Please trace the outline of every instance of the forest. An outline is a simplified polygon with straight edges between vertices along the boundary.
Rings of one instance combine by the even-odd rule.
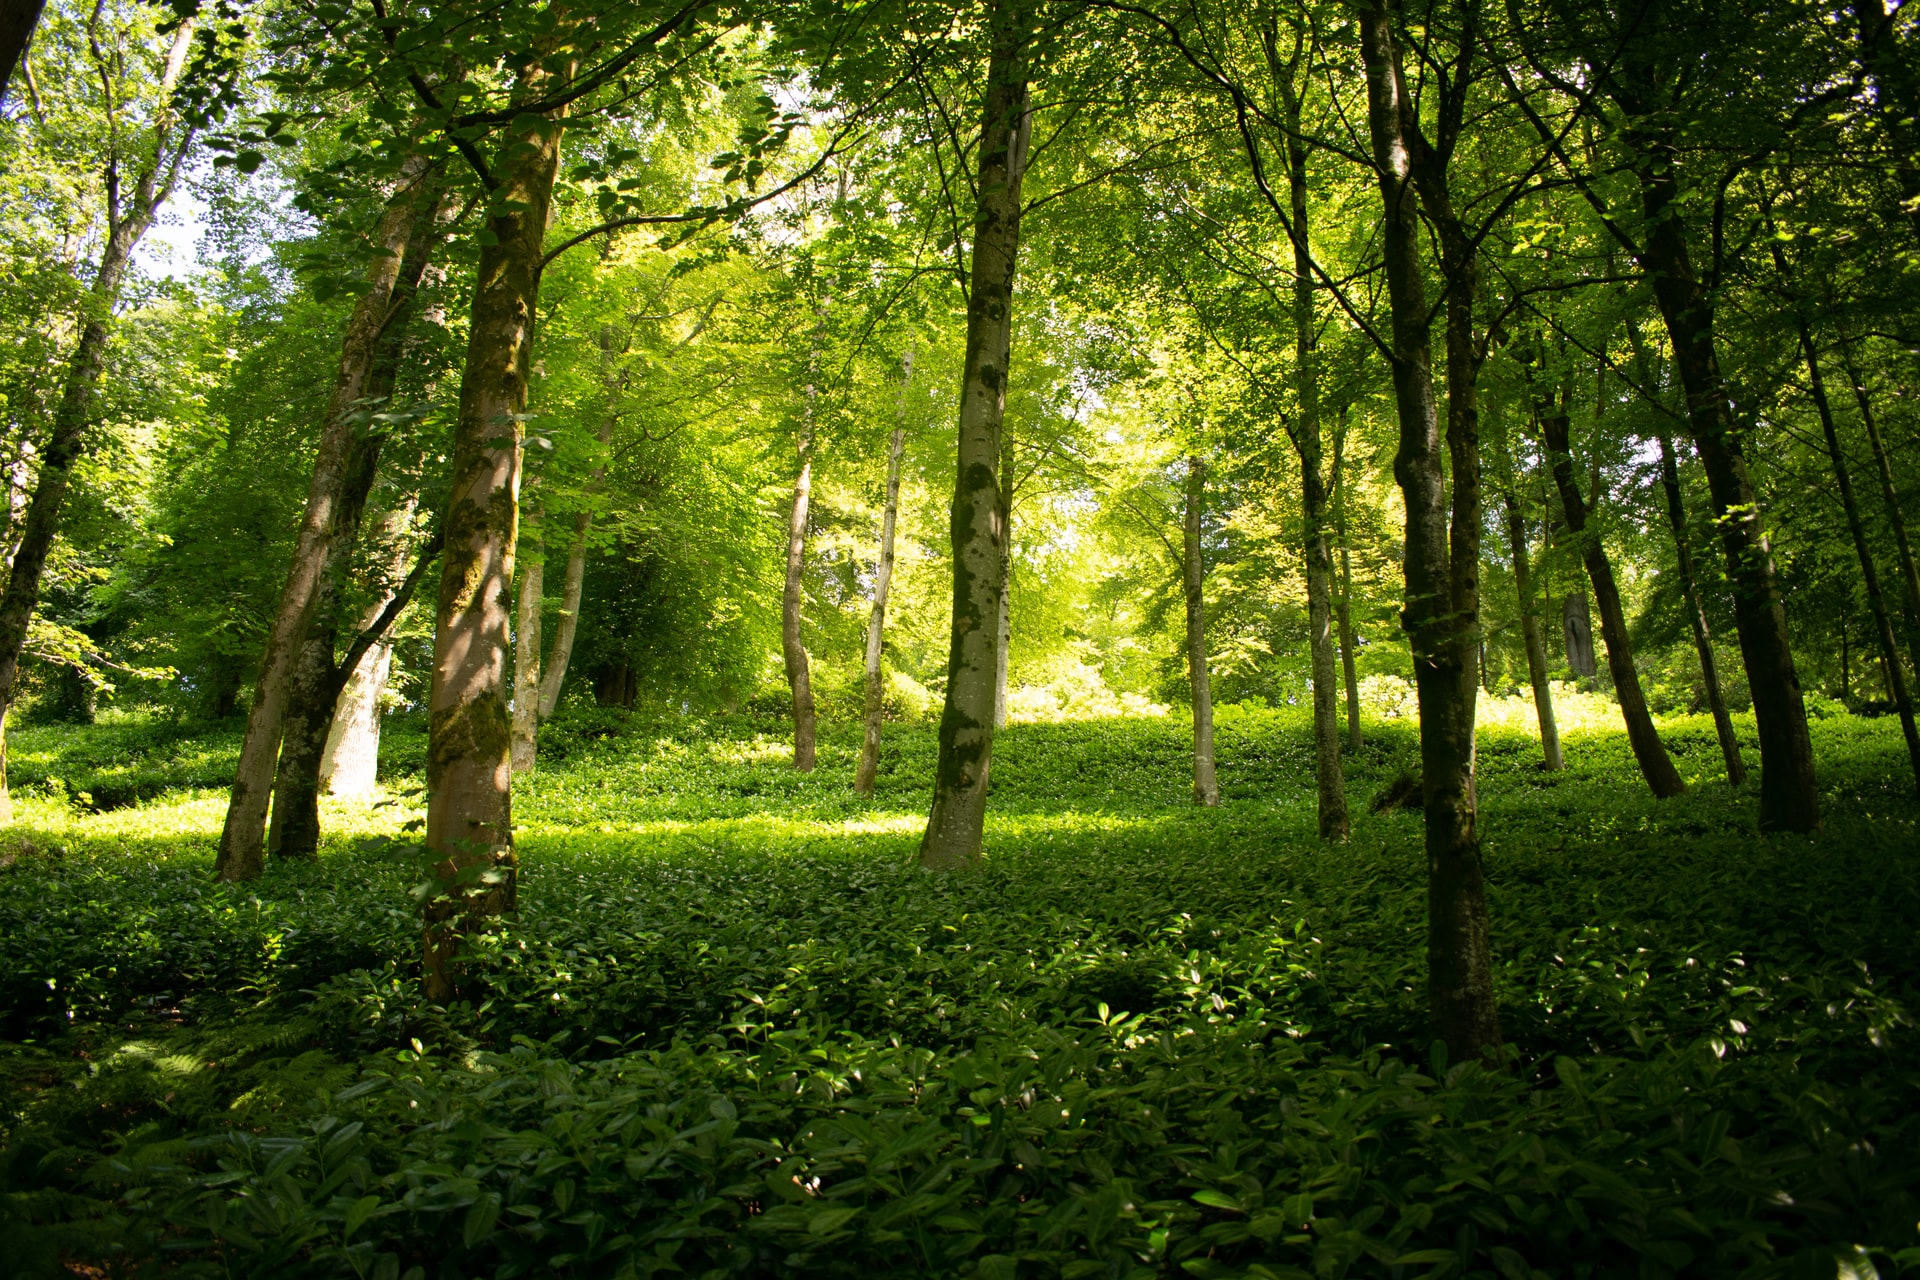
[[[1861,0],[0,0],[0,440],[6,567],[0,601],[0,1275],[115,1277],[975,1277],[1523,1280],[1920,1277],[1920,565],[1920,4]]]

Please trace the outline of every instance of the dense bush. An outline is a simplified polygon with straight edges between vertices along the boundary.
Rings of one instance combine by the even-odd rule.
[[[928,731],[893,731],[874,798],[850,793],[853,732],[829,733],[817,775],[790,772],[774,725],[597,717],[555,740],[516,802],[524,869],[521,915],[475,949],[470,1000],[447,1010],[423,1005],[413,978],[415,853],[367,836],[398,830],[407,808],[329,811],[340,834],[323,859],[239,888],[212,886],[205,871],[218,805],[186,793],[99,816],[30,802],[0,878],[0,1013],[8,1080],[0,1214],[20,1260],[155,1258],[170,1271],[246,1275],[1163,1275],[1841,1275],[1920,1270],[1920,1079],[1913,1041],[1916,806],[1901,785],[1895,728],[1844,716],[1814,723],[1829,796],[1825,835],[1758,840],[1749,799],[1724,786],[1710,722],[1678,719],[1664,729],[1693,792],[1664,804],[1645,797],[1619,735],[1574,737],[1568,774],[1541,773],[1532,740],[1504,728],[1483,732],[1481,781],[1509,1071],[1437,1059],[1423,1031],[1424,886],[1417,813],[1362,815],[1344,848],[1313,840],[1311,745],[1300,713],[1233,708],[1220,716],[1224,808],[1191,808],[1181,725],[1158,718],[1014,727],[997,746],[987,868],[977,876],[928,877],[911,866],[933,747]],[[1348,763],[1358,803],[1415,763],[1412,730],[1387,724]]]

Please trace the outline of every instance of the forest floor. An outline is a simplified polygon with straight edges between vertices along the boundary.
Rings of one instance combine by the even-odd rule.
[[[1858,1276],[1920,1273],[1920,835],[1896,723],[1843,717],[1814,723],[1828,823],[1818,837],[1757,837],[1754,794],[1725,786],[1709,721],[1662,722],[1691,791],[1666,803],[1648,797],[1618,732],[1572,735],[1566,774],[1540,772],[1532,739],[1508,729],[1482,732],[1480,791],[1507,1070],[1446,1062],[1424,1032],[1424,876],[1419,814],[1366,806],[1416,761],[1413,729],[1380,723],[1348,762],[1354,839],[1335,848],[1314,839],[1311,742],[1301,713],[1228,709],[1220,715],[1221,809],[1188,804],[1187,729],[1176,717],[1015,726],[997,741],[985,870],[937,877],[913,867],[934,750],[930,728],[890,727],[877,794],[851,792],[857,725],[827,728],[817,774],[794,775],[777,725],[742,720],[554,724],[538,773],[516,785],[521,912],[475,949],[470,1003],[429,1008],[416,988],[418,852],[404,844],[425,743],[402,721],[384,744],[385,806],[328,804],[325,856],[228,888],[209,875],[237,738],[151,718],[13,734],[18,815],[0,854],[0,1273],[404,1277],[552,1275],[927,1276]]]

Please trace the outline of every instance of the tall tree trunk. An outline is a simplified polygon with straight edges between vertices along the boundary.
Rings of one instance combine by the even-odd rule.
[[[1544,768],[1550,772],[1563,771],[1565,764],[1552,697],[1544,637],[1531,577],[1531,562],[1525,523],[1514,492],[1515,480],[1510,467],[1502,491],[1510,554],[1513,566],[1530,682],[1542,744]]]
[[[1011,521],[1015,479],[1011,441],[1002,434],[998,496],[1001,534],[999,584],[996,626],[996,650],[994,726],[997,730],[1006,726],[1011,634],[1011,596],[1012,554]]]
[[[1307,592],[1312,679],[1318,829],[1321,840],[1342,842],[1348,838],[1349,823],[1340,753],[1339,690],[1332,634],[1332,565],[1327,530],[1329,515],[1326,484],[1322,475],[1322,438],[1314,281],[1309,247],[1308,154],[1298,129],[1300,107],[1290,87],[1283,89],[1290,130],[1286,149],[1294,261],[1292,315],[1295,334],[1295,385],[1297,408],[1291,437],[1302,468],[1303,554]]]
[[[512,705],[512,739],[510,756],[513,773],[530,772],[536,765],[541,675],[541,634],[544,588],[544,566],[540,548],[536,548],[536,554],[522,565],[514,641],[515,666]]]
[[[378,476],[384,433],[368,424],[372,405],[386,405],[394,390],[414,297],[438,241],[439,181],[431,174],[419,196],[420,213],[413,221],[359,402],[352,411],[356,427],[348,452],[306,629],[288,686],[267,842],[269,856],[305,859],[317,857],[321,832],[318,801],[325,750],[345,675],[334,662],[341,603],[367,504]]]
[[[884,708],[882,664],[886,607],[894,564],[896,526],[905,435],[904,426],[906,395],[913,371],[914,356],[910,349],[903,355],[900,393],[896,408],[896,421],[890,441],[884,505],[874,583],[874,595],[866,640],[864,678],[864,729],[862,751],[853,787],[858,794],[872,793],[876,778]]]
[[[1701,669],[1704,688],[1726,766],[1729,785],[1738,786],[1745,782],[1746,771],[1721,685],[1692,550],[1676,456],[1669,433],[1663,428],[1659,435],[1662,481],[1669,520],[1676,544],[1677,569],[1681,579],[1686,611]]]
[[[1640,685],[1617,582],[1598,530],[1588,530],[1588,512],[1573,469],[1568,411],[1564,396],[1557,401],[1543,386],[1536,391],[1536,417],[1542,429],[1549,470],[1557,488],[1567,528],[1575,539],[1592,588],[1615,691],[1627,728],[1629,743],[1643,777],[1656,797],[1667,798],[1685,793],[1685,785],[1660,739]]]
[[[1713,300],[1695,275],[1679,210],[1678,159],[1662,139],[1637,139],[1644,159],[1638,174],[1647,229],[1640,264],[1651,283],[1672,344],[1675,366],[1685,393],[1689,430],[1705,471],[1734,596],[1736,625],[1752,698],[1761,755],[1759,825],[1763,831],[1812,831],[1820,826],[1819,796],[1803,697],[1792,655],[1775,566],[1716,349]]]
[[[576,514],[574,534],[569,547],[563,582],[562,599],[553,644],[540,679],[537,711],[541,720],[551,717],[557,707],[576,636],[583,594],[586,551],[592,516],[590,510]]]
[[[1345,690],[1348,750],[1357,752],[1364,745],[1358,685],[1355,637],[1351,624],[1352,576],[1347,507],[1347,483],[1344,471],[1344,449],[1347,432],[1347,410],[1342,407],[1340,426],[1334,440],[1333,455],[1333,501],[1337,535],[1340,548],[1340,587],[1336,612]]]
[[[1899,48],[1897,15],[1888,13],[1883,0],[1852,0],[1861,62],[1870,79],[1875,108],[1893,150],[1891,169],[1909,227],[1920,236],[1920,70],[1916,70],[1914,52]]]
[[[284,726],[283,720],[317,597],[328,575],[329,557],[353,452],[356,406],[367,394],[382,336],[388,329],[393,291],[400,279],[405,251],[421,213],[419,184],[428,167],[424,159],[412,158],[402,168],[401,189],[392,197],[374,232],[366,278],[368,285],[349,318],[336,377],[322,424],[306,505],[287,576],[268,634],[216,860],[216,878],[232,882],[257,877],[263,868],[263,832]]]
[[[434,870],[442,891],[427,905],[423,950],[424,989],[428,999],[444,1002],[457,993],[455,968],[461,935],[515,904],[516,891],[511,812],[510,718],[507,704],[513,573],[524,424],[544,240],[564,121],[552,116],[517,118],[497,156],[487,237],[480,250],[453,446],[451,497],[446,516],[429,705],[427,846],[442,858]],[[523,74],[522,95],[537,100],[563,74],[542,66]]]
[[[383,635],[350,669],[345,667],[345,655],[338,674],[344,681],[336,703],[320,767],[320,784],[326,793],[341,797],[363,797],[373,792],[376,781],[381,722],[381,703],[388,681],[393,645],[390,635]],[[407,533],[417,508],[417,498],[410,495],[376,520],[378,544],[390,548],[384,564],[374,576],[378,585],[373,600],[355,622],[356,635],[374,628],[394,599],[413,559]]]
[[[810,499],[812,456],[811,412],[809,408],[809,422],[798,444],[798,466],[790,509],[782,606],[782,647],[786,676],[790,687],[794,728],[794,769],[804,772],[813,770],[816,759],[816,726],[815,703],[811,687],[809,658],[803,642],[802,615],[806,537]],[[809,401],[814,392],[809,386]]]
[[[977,866],[981,856],[992,744],[998,642],[997,625],[1004,531],[997,473],[1008,376],[1023,182],[1030,132],[1026,14],[1022,0],[996,0],[991,17],[992,45],[984,97],[969,294],[966,353],[961,393],[956,486],[951,515],[953,591],[948,672],[932,803],[920,853],[921,864],[934,870]]]
[[[1866,385],[1854,363],[1843,334],[1840,349],[1842,364],[1860,412],[1874,459],[1881,490],[1881,496],[1895,540],[1901,571],[1908,651],[1916,676],[1920,680],[1920,580],[1897,487]]]
[[[1822,426],[1824,438],[1867,595],[1889,692],[1900,718],[1915,779],[1916,792],[1920,794],[1920,730],[1916,729],[1914,710],[1902,666],[1892,621],[1879,581],[1879,577],[1862,522],[1809,325],[1803,313],[1796,309],[1796,329],[1809,379],[1809,391]],[[1776,241],[1774,257],[1783,274],[1787,271],[1784,256]]]
[[[1201,538],[1206,466],[1198,456],[1188,456],[1183,531],[1183,577],[1186,611],[1187,645],[1194,733],[1192,794],[1195,804],[1212,807],[1220,804],[1214,749],[1214,722],[1206,641],[1204,595],[1204,567]]]
[[[1428,873],[1428,995],[1434,1032],[1456,1060],[1477,1060],[1497,1052],[1501,1038],[1491,979],[1490,928],[1476,820],[1474,729],[1477,694],[1473,663],[1478,624],[1479,472],[1472,339],[1475,252],[1447,203],[1445,163],[1422,138],[1404,80],[1389,9],[1377,2],[1359,13],[1361,47],[1367,75],[1369,134],[1383,201],[1383,246],[1391,309],[1391,362],[1401,438],[1394,468],[1405,504],[1405,626],[1413,655],[1420,714],[1423,806]],[[1424,234],[1416,206],[1415,180],[1426,212],[1440,230],[1446,297],[1449,394],[1447,434],[1453,481],[1451,524],[1431,366],[1431,325],[1420,246]]]

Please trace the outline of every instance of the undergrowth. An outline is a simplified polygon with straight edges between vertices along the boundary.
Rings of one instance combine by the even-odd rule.
[[[1446,1062],[1424,1033],[1424,873],[1417,813],[1366,806],[1417,763],[1412,728],[1383,724],[1348,761],[1355,837],[1338,848],[1314,839],[1311,740],[1299,712],[1221,710],[1221,810],[1189,806],[1185,732],[1158,717],[1012,727],[996,744],[988,861],[979,875],[927,876],[913,866],[934,749],[930,729],[891,729],[875,796],[850,792],[857,731],[829,729],[814,776],[794,775],[776,725],[592,717],[544,736],[542,769],[516,789],[522,911],[474,949],[470,1000],[428,1007],[415,981],[417,857],[386,839],[417,813],[418,732],[389,734],[386,805],[332,805],[325,856],[235,888],[210,883],[210,848],[223,805],[210,780],[234,744],[163,727],[22,732],[20,821],[0,842],[0,1268],[226,1276],[1344,1276],[1846,1276],[1920,1271],[1920,1077],[1914,1047],[1917,818],[1893,725],[1843,717],[1814,723],[1829,821],[1819,837],[1756,837],[1752,795],[1725,786],[1710,721],[1676,718],[1662,729],[1693,789],[1673,802],[1648,798],[1618,733],[1572,736],[1566,774],[1540,772],[1535,743],[1509,726],[1482,730],[1480,783],[1507,1070]],[[134,799],[103,807],[97,783],[130,777]]]

